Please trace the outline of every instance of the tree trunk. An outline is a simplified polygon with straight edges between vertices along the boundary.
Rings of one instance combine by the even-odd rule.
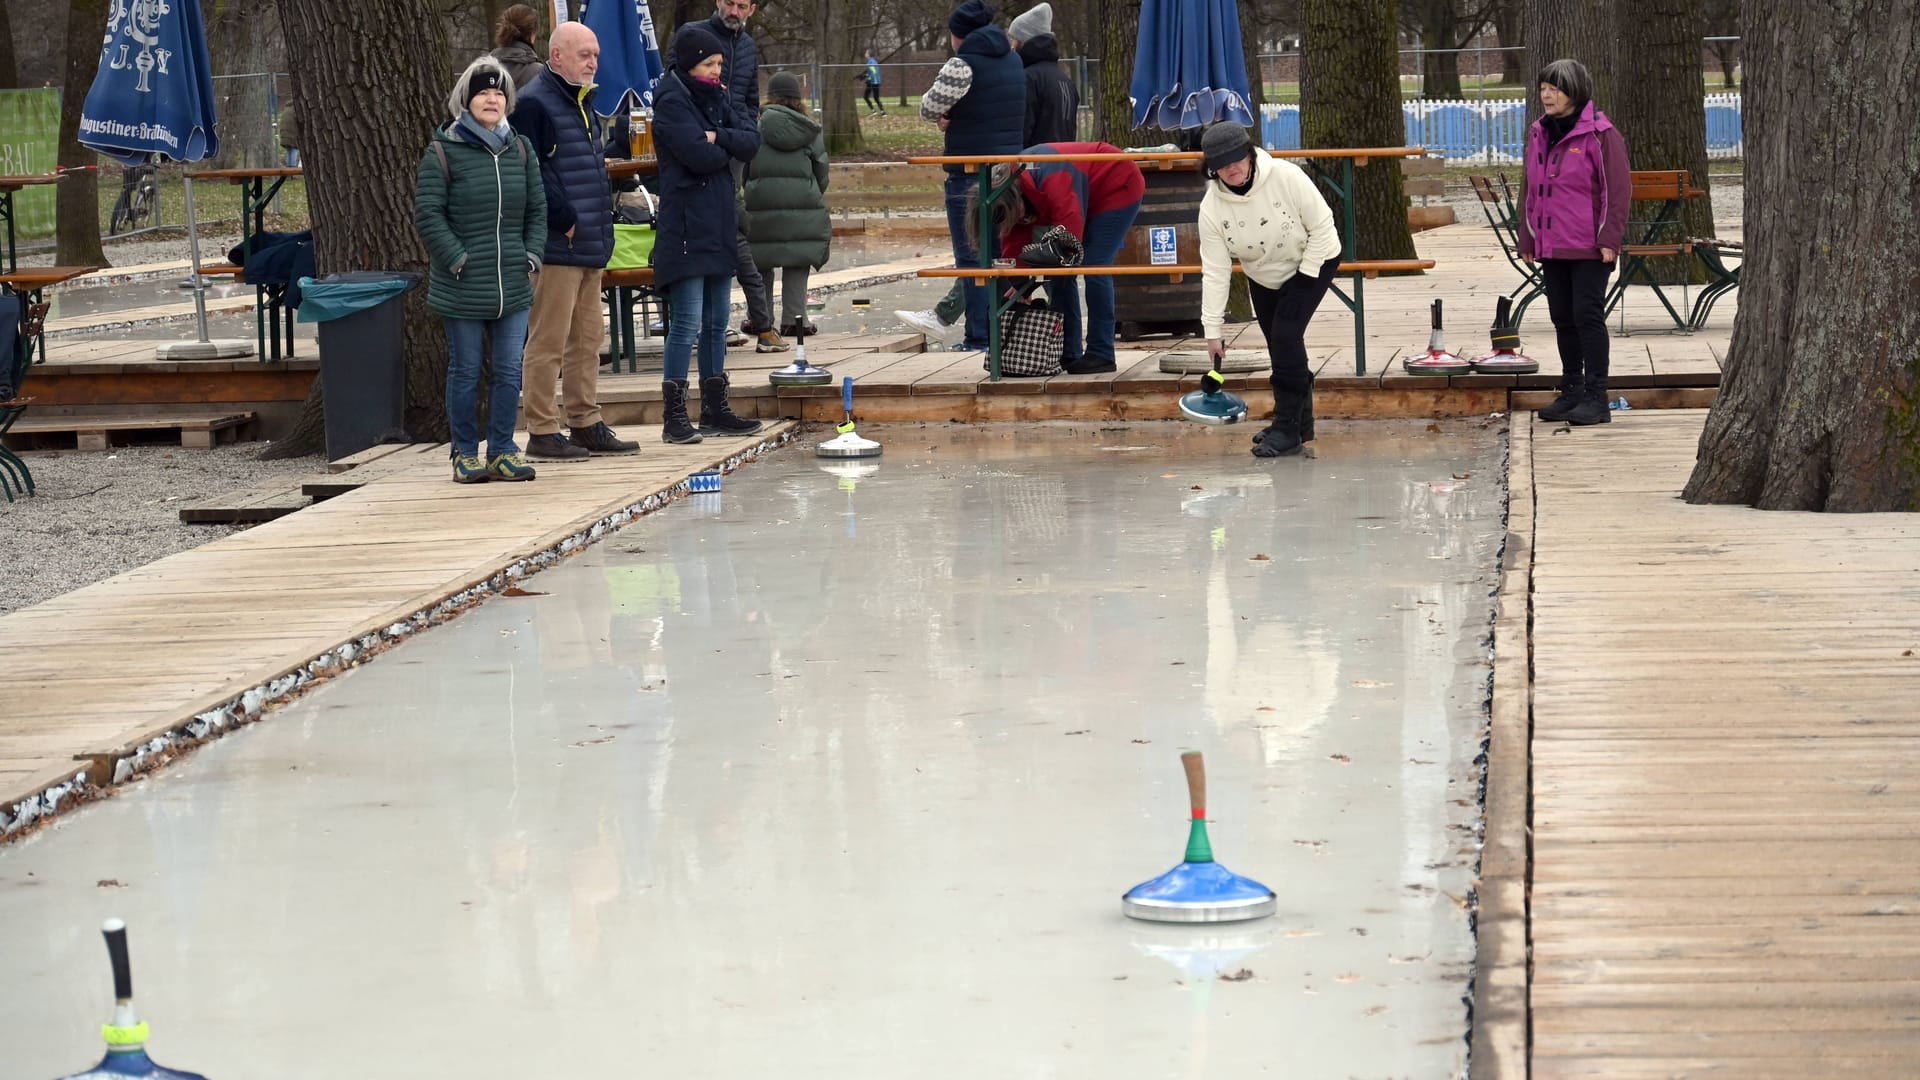
[[[68,10],[65,71],[57,161],[60,166],[71,168],[97,164],[97,154],[79,144],[78,133],[85,99],[97,72],[107,21],[107,0],[73,0]],[[100,237],[97,172],[89,169],[69,174],[57,187],[56,205],[57,239],[57,265],[107,265]]]
[[[1238,18],[1242,37],[1243,58],[1248,79],[1248,99],[1249,108],[1256,120],[1255,141],[1260,143],[1259,130],[1262,126],[1261,110],[1265,102],[1265,80],[1260,58],[1261,33],[1256,0],[1241,0],[1237,5]]]
[[[829,157],[864,152],[865,146],[857,105],[864,95],[864,69],[860,69],[859,82],[843,67],[835,74],[827,74],[828,68],[817,67],[822,84],[818,89],[821,103],[821,118]],[[857,21],[849,7],[855,0],[813,0],[815,41],[827,46],[825,51],[828,58],[864,56],[864,48],[856,44],[850,26]]]
[[[1421,57],[1422,85],[1421,96],[1428,100],[1457,100],[1464,97],[1459,74],[1459,53],[1448,50],[1455,49],[1455,20],[1450,3],[1432,5],[1444,12],[1423,30],[1422,42],[1426,50]]]
[[[432,130],[447,119],[443,105],[451,83],[444,30],[439,20],[418,19],[410,0],[335,0],[325,5],[299,0],[280,0],[279,13],[287,50],[296,114],[303,118],[302,156],[313,232],[317,275],[353,270],[405,271],[426,274],[427,252],[412,225],[415,176]],[[406,428],[416,440],[439,441],[447,437],[445,398],[446,343],[442,323],[427,307],[423,286],[406,294]],[[316,452],[323,446],[320,385],[317,379],[295,431],[265,456],[287,457]],[[412,26],[409,48],[366,48],[365,27]]]
[[[18,87],[22,85],[20,78],[11,22],[11,12],[12,8],[10,4],[0,4],[0,87]]]
[[[1730,92],[1739,90],[1738,82],[1735,71],[1739,53],[1739,42],[1713,42],[1711,47],[1720,71],[1723,90]]]
[[[1533,72],[1526,68],[1526,53],[1522,47],[1526,39],[1525,0],[1501,0],[1494,9],[1493,18],[1497,38],[1501,47],[1501,74],[1503,86],[1529,88]]]
[[[1579,60],[1592,74],[1595,84],[1595,100],[1604,111],[1614,104],[1614,44],[1612,6],[1602,0],[1526,0],[1525,24],[1527,33],[1526,70],[1536,73],[1553,60],[1567,58]],[[1527,114],[1530,124],[1542,114],[1535,85],[1528,83]]]
[[[1306,0],[1302,80],[1302,142],[1306,148],[1359,147],[1397,147],[1405,144],[1406,135],[1400,95],[1395,0]],[[1393,162],[1377,160],[1354,170],[1355,251],[1361,259],[1409,259],[1415,257],[1400,169]],[[1331,158],[1325,163],[1326,175],[1338,178],[1341,165]],[[1331,198],[1336,218],[1345,233],[1341,200]]]
[[[1130,91],[1141,11],[1141,0],[1098,0],[1102,37],[1098,43],[1098,54],[1102,59],[1087,94],[1100,140],[1119,146],[1134,145]]]
[[[1920,248],[1920,134],[1911,123],[1871,123],[1891,101],[1910,102],[1920,91],[1920,44],[1911,18],[1852,0],[1806,0],[1795,4],[1749,3],[1743,16],[1743,44],[1754,61],[1745,89],[1745,260],[1739,306],[1720,391],[1701,440],[1695,469],[1683,495],[1689,502],[1747,504],[1763,509],[1826,511],[1913,511],[1920,508],[1920,307],[1915,306],[1914,252]]]
[[[1620,36],[1619,51],[1620,76],[1608,115],[1625,138],[1633,168],[1643,170],[1687,169],[1692,187],[1710,189],[1706,150],[1701,39],[1705,30],[1700,0],[1621,0],[1615,14]],[[1711,198],[1698,198],[1684,202],[1682,236],[1714,237]],[[1657,280],[1677,282],[1691,272],[1699,283],[1707,280],[1704,268],[1689,256],[1650,260],[1650,268]],[[1651,220],[1658,206],[1636,203],[1634,220]],[[1654,241],[1672,241],[1672,235]]]

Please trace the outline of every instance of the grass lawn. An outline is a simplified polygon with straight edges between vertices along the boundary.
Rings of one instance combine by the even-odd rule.
[[[241,206],[239,186],[223,181],[197,181],[194,188],[196,217],[204,234],[212,226],[220,226],[220,231],[238,228]],[[266,228],[273,231],[298,231],[308,228],[309,215],[304,178],[290,178],[281,188],[277,202],[277,213],[271,208],[265,219]],[[185,188],[182,168],[162,167],[157,178],[159,203],[157,219],[168,229],[184,229],[187,220]],[[99,173],[99,218],[104,236],[122,188],[123,175],[118,167],[103,167]]]

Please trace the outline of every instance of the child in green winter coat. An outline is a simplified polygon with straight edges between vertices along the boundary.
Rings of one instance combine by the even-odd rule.
[[[745,195],[750,245],[764,281],[766,309],[772,311],[774,268],[780,271],[783,322],[779,332],[785,337],[819,332],[805,317],[809,272],[824,265],[829,256],[831,224],[824,196],[828,183],[828,163],[820,124],[809,116],[797,76],[784,72],[772,76],[760,120],[762,145],[748,169]]]

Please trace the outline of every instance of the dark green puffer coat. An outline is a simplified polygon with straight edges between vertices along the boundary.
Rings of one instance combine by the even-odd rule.
[[[537,155],[518,132],[497,156],[452,123],[436,131],[434,141],[445,153],[446,169],[430,143],[418,168],[415,225],[430,254],[429,307],[445,318],[489,320],[532,307],[530,265],[537,266],[546,240],[546,200]]]
[[[816,269],[827,261],[831,237],[831,224],[824,196],[828,183],[828,163],[819,122],[782,105],[768,105],[760,116],[761,147],[748,169],[745,191],[749,238],[755,262],[761,268],[809,266]]]

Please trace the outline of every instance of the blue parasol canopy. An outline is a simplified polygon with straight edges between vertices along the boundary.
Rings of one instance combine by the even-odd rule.
[[[1198,128],[1226,119],[1251,127],[1255,122],[1247,101],[1248,85],[1235,0],[1143,0],[1131,95],[1134,127],[1150,125],[1170,130]]]
[[[98,72],[85,98],[79,132],[80,143],[129,165],[144,163],[158,155],[184,162],[204,160],[218,153],[211,66],[198,0],[108,0],[109,16]]]
[[[620,115],[634,104],[647,108],[652,107],[654,85],[664,72],[655,29],[646,0],[593,0],[581,15],[581,22],[596,34],[601,51],[593,111],[607,117]]]

